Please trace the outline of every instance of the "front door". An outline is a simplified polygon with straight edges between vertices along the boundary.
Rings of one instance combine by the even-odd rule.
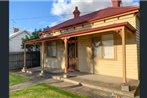
[[[77,65],[77,38],[74,37],[74,38],[69,39],[68,44],[68,71],[74,71],[78,70]]]

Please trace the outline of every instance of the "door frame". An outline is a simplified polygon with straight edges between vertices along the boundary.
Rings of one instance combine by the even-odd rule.
[[[79,67],[78,58],[78,42],[77,37],[73,37],[73,39],[69,39],[68,42],[68,56],[69,54],[69,44],[71,43],[75,43],[74,47],[75,45],[75,49],[76,53],[75,51],[76,58],[75,56],[76,61],[75,64],[75,69],[73,70],[78,71],[79,71]],[[68,58],[68,64],[67,68],[69,68],[69,55]]]

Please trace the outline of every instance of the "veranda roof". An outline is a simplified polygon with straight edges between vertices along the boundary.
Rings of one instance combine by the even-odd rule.
[[[131,24],[127,22],[122,22],[124,23],[117,23],[104,26],[93,28],[84,30],[76,31],[70,33],[62,34],[55,36],[42,38],[29,41],[25,42],[25,44],[29,44],[38,43],[44,41],[51,41],[61,39],[67,37],[74,37],[79,36],[85,34],[86,35],[87,34],[88,36],[89,33],[92,34],[94,33],[90,33],[90,32],[99,31],[105,30],[108,29],[119,27],[125,26],[125,27],[133,32],[137,31],[136,30]],[[100,33],[102,32],[98,32]]]

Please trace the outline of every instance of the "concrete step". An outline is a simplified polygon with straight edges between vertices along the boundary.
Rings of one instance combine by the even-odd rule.
[[[125,96],[125,98],[134,98],[134,94],[132,93],[121,91],[120,91],[113,89],[108,88],[101,86],[94,85],[86,83],[81,83],[82,85],[87,87],[99,90],[109,93],[110,93],[115,96],[117,95],[123,97],[121,96]]]
[[[75,87],[73,88],[77,87],[76,88],[83,86],[81,87],[87,87],[85,86],[84,86],[79,82],[71,80],[66,78],[62,78],[62,76],[52,76],[53,79],[60,81],[64,81],[66,83],[71,83],[71,85],[67,87],[69,90],[70,86],[71,88]],[[99,97],[98,98],[114,98],[112,97],[112,93],[106,92],[96,89],[90,88],[91,89],[93,94],[94,95],[96,95],[96,92]],[[96,98],[98,97],[97,96],[90,96],[90,98]],[[92,95],[92,94],[88,94],[88,95]]]
[[[119,90],[118,90],[111,88],[104,87],[99,85],[100,86],[89,83],[86,83],[86,80],[85,82],[81,82],[74,80],[73,80],[69,78],[64,78],[61,76],[52,76],[53,79],[61,80],[65,82],[74,83],[72,84],[80,85],[90,88],[95,89],[100,91],[98,92],[102,92],[103,95],[104,93],[103,97],[104,95],[109,96],[113,95],[116,96],[117,95],[122,97],[120,98],[134,98],[134,95],[135,91],[127,92]]]

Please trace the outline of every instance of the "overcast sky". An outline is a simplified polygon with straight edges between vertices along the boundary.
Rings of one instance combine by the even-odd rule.
[[[36,29],[43,28],[47,26],[53,26],[68,19],[73,18],[73,11],[76,5],[79,9],[81,13],[81,15],[85,14],[101,9],[112,6],[111,4],[111,0],[72,0],[18,0],[10,0],[10,33],[13,29],[13,27],[17,27],[21,30],[25,29],[31,31],[33,31],[36,27]],[[139,5],[139,0],[122,0],[122,5],[120,6],[128,6],[132,5],[134,6]]]

